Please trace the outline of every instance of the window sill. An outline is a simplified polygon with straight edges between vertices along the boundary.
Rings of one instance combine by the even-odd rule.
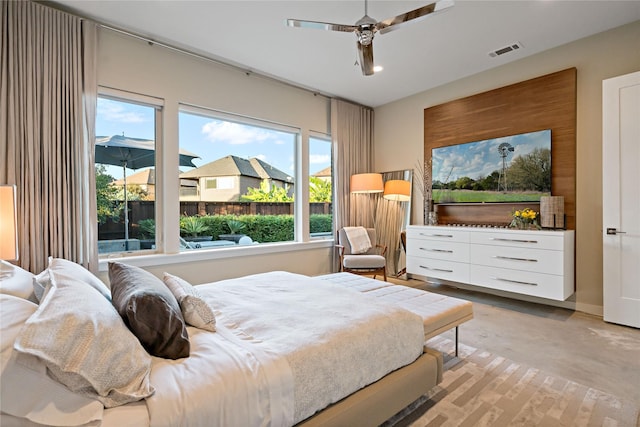
[[[309,250],[325,248],[331,248],[335,245],[333,239],[323,239],[306,242],[291,242],[263,244],[248,246],[241,246],[229,248],[200,249],[172,254],[156,253],[148,255],[137,255],[135,252],[128,256],[121,253],[116,255],[108,256],[99,259],[99,271],[104,272],[108,271],[108,263],[111,261],[121,262],[140,267],[149,267],[188,262],[213,260],[246,256],[259,256],[265,254],[284,253],[305,250]]]

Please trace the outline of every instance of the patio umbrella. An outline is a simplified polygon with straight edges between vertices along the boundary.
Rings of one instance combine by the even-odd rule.
[[[128,137],[121,135],[96,137],[95,150],[95,163],[122,166],[123,170],[124,192],[125,243],[126,250],[128,247],[128,222],[127,177],[126,168],[134,169],[155,166],[155,141],[146,139]],[[196,155],[180,148],[179,153],[179,166],[197,167],[191,160],[200,157]]]

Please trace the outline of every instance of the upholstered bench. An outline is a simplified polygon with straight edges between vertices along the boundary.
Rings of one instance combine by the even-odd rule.
[[[378,297],[384,301],[395,303],[402,307],[419,315],[423,318],[425,334],[425,341],[450,329],[455,327],[455,355],[458,356],[458,326],[463,323],[473,318],[473,308],[471,302],[418,289],[382,281],[345,272],[316,276],[316,278],[334,283]]]

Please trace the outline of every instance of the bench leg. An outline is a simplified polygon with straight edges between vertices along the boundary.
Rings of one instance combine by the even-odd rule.
[[[458,326],[456,326],[455,329],[455,357],[458,357]]]

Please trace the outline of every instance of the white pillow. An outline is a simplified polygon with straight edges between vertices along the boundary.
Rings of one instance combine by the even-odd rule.
[[[216,321],[213,311],[194,286],[183,279],[165,272],[163,276],[163,281],[171,291],[176,298],[180,306],[184,318],[187,324],[195,327],[213,332],[216,332]]]
[[[7,294],[22,298],[37,303],[32,284],[34,276],[33,274],[23,269],[4,260],[0,260],[0,294]]]
[[[57,273],[54,269],[49,271],[50,283],[38,309],[26,322],[13,347],[20,352],[36,356],[44,362],[53,377],[73,391],[88,397],[97,399],[107,408],[139,400],[151,395],[155,391],[149,382],[151,358],[133,334],[128,329],[112,304],[93,287],[80,280]]]
[[[36,304],[20,298],[8,295],[0,295],[0,322],[2,329],[0,336],[0,400],[0,409],[3,413],[26,419],[36,423],[59,426],[66,425],[79,425],[102,419],[104,407],[100,402],[72,392],[63,385],[46,375],[46,366],[34,356],[19,353],[13,349],[14,342],[25,322],[38,308]]]
[[[92,273],[82,266],[76,263],[60,258],[49,257],[49,263],[48,268],[35,277],[33,284],[33,290],[39,302],[42,298],[45,290],[50,283],[50,272],[54,271],[60,275],[69,278],[73,278],[81,281],[93,287],[109,300],[111,300],[111,293],[108,287],[98,278]]]

